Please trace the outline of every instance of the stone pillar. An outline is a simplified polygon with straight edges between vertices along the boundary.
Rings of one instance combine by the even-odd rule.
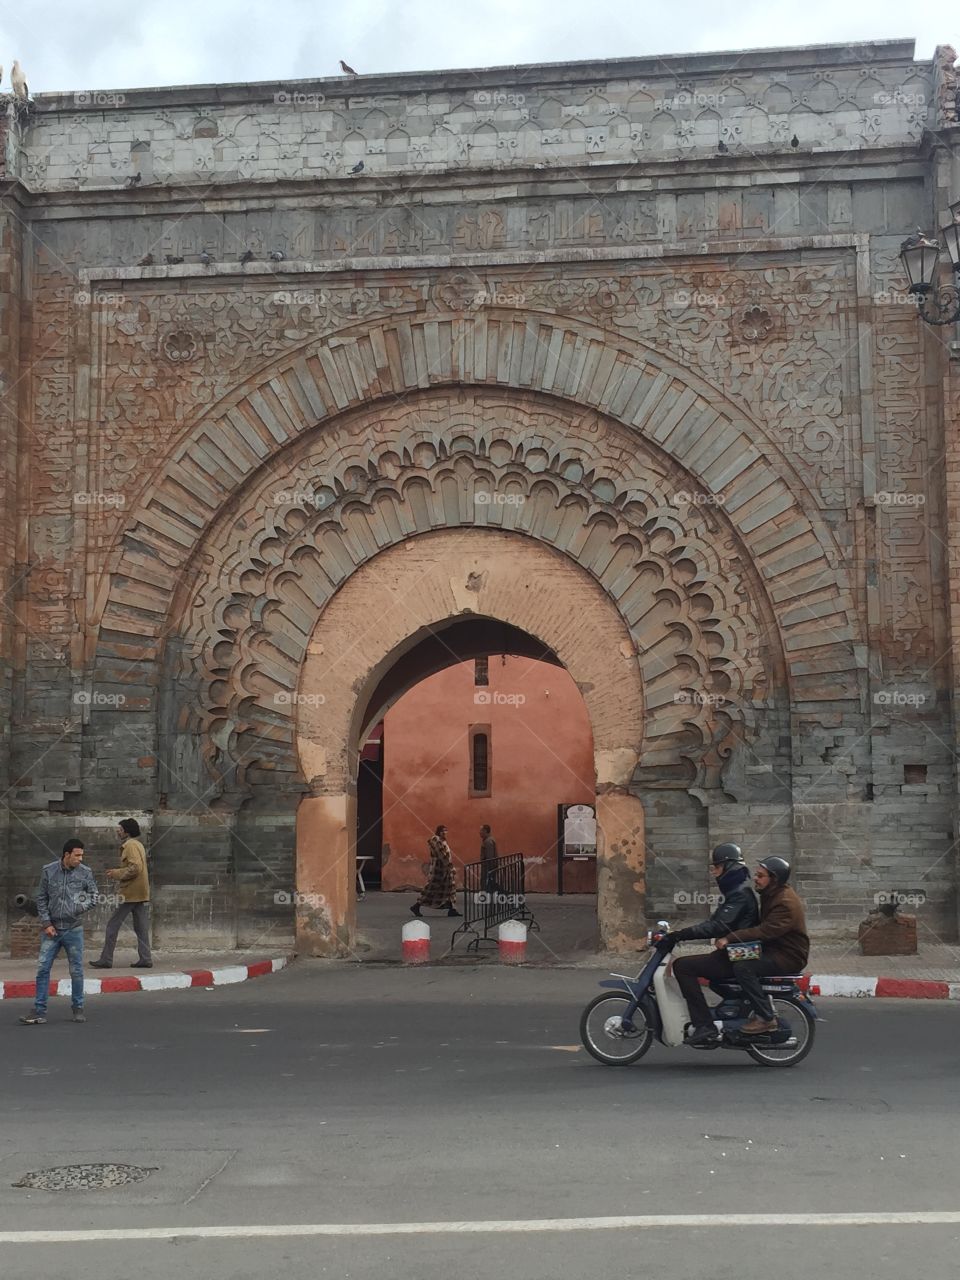
[[[12,883],[9,856],[10,730],[12,715],[12,675],[16,640],[14,619],[17,552],[17,485],[20,384],[19,380],[22,272],[22,222],[18,215],[18,194],[15,188],[7,193],[4,207],[0,209],[0,590],[7,607],[0,611],[0,796],[4,797],[0,805],[0,941],[5,937],[7,926],[7,899],[15,890]],[[6,176],[12,155],[11,119],[12,102],[0,117],[0,179]]]
[[[640,799],[624,790],[608,790],[597,795],[598,853],[598,916],[601,932],[601,946],[611,951],[626,952],[638,949],[646,937],[644,812]]]
[[[341,794],[307,796],[301,801],[297,816],[297,866],[296,945],[299,953],[314,956],[348,955],[355,935],[356,900],[354,878],[356,815],[356,796]]]

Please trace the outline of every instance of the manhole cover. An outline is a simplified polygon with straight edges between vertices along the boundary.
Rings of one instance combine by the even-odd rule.
[[[18,1188],[29,1188],[55,1191],[64,1190],[85,1190],[111,1188],[143,1181],[157,1168],[114,1163],[92,1163],[63,1166],[29,1173],[11,1185]]]

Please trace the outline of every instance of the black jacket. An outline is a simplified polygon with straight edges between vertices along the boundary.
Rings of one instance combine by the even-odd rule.
[[[749,868],[743,866],[734,866],[718,878],[717,885],[721,894],[721,902],[708,920],[676,931],[674,936],[677,942],[690,940],[723,937],[735,930],[752,928],[759,922],[760,914],[757,899],[751,884]]]

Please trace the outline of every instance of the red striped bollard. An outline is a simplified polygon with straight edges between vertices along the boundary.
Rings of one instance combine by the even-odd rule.
[[[498,947],[500,962],[516,964],[523,963],[526,958],[527,927],[524,923],[514,920],[504,922],[499,926],[498,937]]]
[[[430,927],[424,920],[412,920],[402,925],[402,959],[405,964],[420,964],[428,962],[430,957]]]

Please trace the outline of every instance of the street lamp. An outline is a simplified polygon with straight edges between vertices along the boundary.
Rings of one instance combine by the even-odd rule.
[[[957,284],[935,285],[941,246],[937,240],[929,239],[918,230],[917,234],[908,238],[901,245],[900,256],[909,284],[909,292],[915,296],[919,315],[925,322],[935,325],[951,324],[960,320],[960,288]],[[960,204],[952,208],[953,221],[941,230],[954,273],[960,281]]]

